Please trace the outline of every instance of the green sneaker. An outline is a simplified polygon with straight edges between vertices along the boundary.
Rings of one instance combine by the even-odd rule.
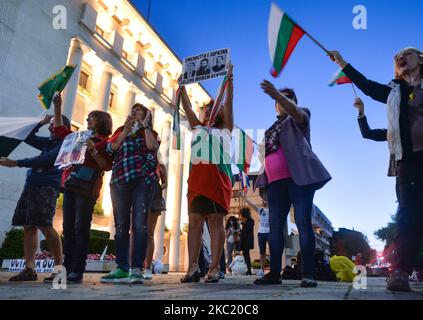
[[[135,268],[131,270],[129,277],[129,283],[132,284],[143,284],[143,277],[142,272],[139,268]]]
[[[129,273],[117,267],[109,273],[101,278],[101,282],[104,283],[128,283]]]

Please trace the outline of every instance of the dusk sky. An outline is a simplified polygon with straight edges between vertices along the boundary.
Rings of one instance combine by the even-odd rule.
[[[375,239],[373,232],[387,223],[397,206],[394,188],[395,179],[387,177],[389,155],[387,143],[362,140],[357,123],[357,112],[353,105],[354,96],[351,85],[329,87],[328,82],[339,68],[327,58],[324,52],[306,36],[301,40],[280,77],[274,80],[269,73],[271,65],[267,40],[267,27],[271,1],[263,0],[185,0],[181,1],[161,0],[151,0],[150,22],[176,54],[181,58],[216,49],[229,47],[234,68],[234,103],[235,121],[242,129],[267,129],[275,119],[274,103],[260,89],[259,84],[264,78],[274,82],[277,87],[291,87],[296,90],[300,106],[311,108],[312,146],[333,177],[332,181],[316,193],[315,203],[331,220],[335,228],[343,227],[356,229],[367,235],[373,248],[383,250],[383,243]],[[320,1],[310,0],[295,1],[289,0],[274,1],[306,30],[330,50],[339,50],[344,58],[370,79],[387,84],[393,77],[393,55],[407,45],[423,49],[423,39],[420,35],[422,27],[423,0],[400,1],[356,0],[324,0]],[[372,128],[387,128],[386,106],[376,102],[358,92],[365,104],[367,117]],[[353,8],[357,5],[364,5],[367,9],[367,30],[354,30],[352,23],[354,17]],[[220,80],[203,81],[204,86],[214,97]],[[148,0],[133,0],[135,4],[143,14],[147,17]]]

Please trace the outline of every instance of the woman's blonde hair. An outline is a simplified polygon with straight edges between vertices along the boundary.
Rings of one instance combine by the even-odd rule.
[[[402,77],[399,73],[398,66],[397,68],[396,58],[401,54],[402,54],[407,51],[413,51],[418,54],[421,60],[423,61],[423,52],[420,50],[414,47],[406,47],[398,52],[394,57],[394,63],[395,79],[402,79]],[[420,73],[423,79],[423,63],[420,68]]]

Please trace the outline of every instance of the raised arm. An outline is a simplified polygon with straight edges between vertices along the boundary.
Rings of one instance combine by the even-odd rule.
[[[54,104],[54,127],[59,127],[63,125],[62,114],[62,102],[61,95],[59,92],[54,98],[53,100]]]
[[[187,117],[189,124],[191,128],[192,129],[197,126],[202,124],[201,123],[192,109],[192,106],[187,93],[186,90],[185,86],[181,86],[180,88],[181,92],[181,103]]]
[[[352,65],[346,62],[338,51],[330,51],[328,54],[331,60],[338,64],[347,77],[365,94],[373,99],[382,103],[386,103],[389,95],[391,91],[391,87],[368,79],[362,74],[355,69]]]
[[[387,130],[385,129],[371,129],[366,118],[364,110],[364,104],[360,98],[357,98],[354,103],[354,106],[359,110],[359,114],[358,121],[361,134],[364,139],[367,139],[375,141],[387,141]]]
[[[234,126],[233,109],[233,67],[232,63],[229,67],[228,74],[228,84],[225,101],[223,110],[224,116],[224,128],[228,129],[228,130],[232,131]]]
[[[114,152],[118,151],[122,144],[125,138],[130,132],[133,124],[135,123],[136,119],[133,115],[129,115],[126,120],[123,128],[116,139],[113,139],[115,137],[112,137],[113,141],[108,144],[108,148],[110,148],[112,152]]]
[[[288,98],[276,89],[272,83],[266,80],[261,83],[261,87],[266,94],[267,94],[277,102],[281,105],[288,115],[292,117],[298,124],[306,124],[308,120],[307,114],[297,106],[295,102]]]

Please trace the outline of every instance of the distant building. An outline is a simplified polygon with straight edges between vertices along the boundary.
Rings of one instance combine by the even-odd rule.
[[[334,229],[333,229],[331,221],[327,218],[325,214],[315,205],[313,205],[312,220],[313,228],[315,232],[316,238],[316,248],[321,249],[329,257],[331,253],[330,248],[330,239],[332,238]]]

